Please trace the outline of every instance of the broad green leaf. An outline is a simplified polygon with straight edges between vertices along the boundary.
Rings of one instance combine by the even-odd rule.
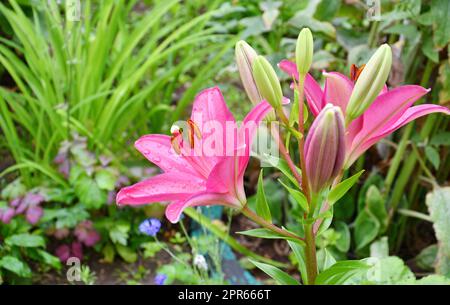
[[[442,275],[450,276],[450,187],[436,187],[433,191],[427,194],[426,199],[426,203],[428,207],[437,239],[439,248],[438,253],[438,259],[436,263],[436,272]]]
[[[325,249],[320,249],[317,253],[317,261],[319,272],[321,272],[329,268],[336,263],[336,259],[333,256],[327,249],[328,248],[323,248]]]
[[[421,278],[421,279],[416,281],[415,284],[420,285],[450,285],[450,278],[439,275],[434,274]]]
[[[126,246],[128,241],[130,226],[128,223],[120,222],[114,225],[109,231],[109,235],[112,241],[116,244],[120,244],[124,246]]]
[[[355,222],[354,237],[356,244],[356,248],[357,250],[361,249],[367,245],[377,237],[380,227],[380,225],[377,219],[368,209],[363,209],[358,215]]]
[[[271,223],[272,221],[271,213],[269,208],[264,190],[263,179],[263,170],[261,170],[260,173],[258,180],[256,199],[256,213],[260,216],[267,221]]]
[[[137,255],[135,251],[130,248],[120,244],[116,244],[115,246],[118,254],[119,254],[122,259],[128,263],[132,263],[136,262],[137,258]]]
[[[282,184],[297,203],[298,203],[302,210],[306,212],[307,213],[309,213],[309,206],[306,198],[304,194],[299,191],[292,188],[283,183],[279,178],[278,181]]]
[[[114,190],[116,181],[116,177],[115,176],[110,170],[106,169],[101,169],[95,173],[95,180],[99,188],[105,190],[109,191]]]
[[[432,61],[435,63],[439,63],[439,50],[434,47],[433,38],[431,35],[427,35],[425,38],[424,42],[422,45],[422,51],[424,54],[426,56]]]
[[[76,194],[80,200],[80,202],[84,204],[88,209],[97,209],[101,207],[106,204],[107,200],[107,195],[105,191],[101,190],[95,180],[91,178],[84,175],[80,175],[82,176],[75,182],[74,189]]]
[[[160,243],[154,242],[147,242],[142,244],[141,243],[141,248],[145,249],[144,250],[144,254],[143,252],[144,258],[149,258],[153,257],[162,249],[162,245]]]
[[[383,233],[387,227],[388,221],[388,216],[387,211],[385,205],[385,201],[381,193],[375,185],[371,185],[367,191],[366,196],[366,206],[369,210],[377,219],[380,225],[380,232]]]
[[[426,146],[425,149],[425,153],[426,157],[432,164],[435,169],[438,169],[440,164],[440,156],[437,150],[431,146]]]
[[[361,171],[336,185],[330,192],[328,195],[328,200],[330,205],[332,205],[335,203],[346,194],[349,189],[355,184],[364,171],[365,170],[361,170]]]
[[[375,257],[381,259],[389,256],[389,249],[388,238],[385,236],[379,239],[371,244],[370,247],[370,255],[371,257]]]
[[[307,270],[306,263],[306,258],[304,246],[301,245],[295,242],[289,241],[288,239],[288,243],[293,252],[298,263],[298,267],[302,281],[304,284],[308,284]]]
[[[59,258],[43,250],[39,249],[37,249],[37,252],[41,259],[41,261],[50,266],[51,266],[57,270],[60,270],[62,266],[60,261]]]
[[[430,4],[433,23],[434,37],[434,43],[438,48],[442,48],[446,46],[450,41],[450,2],[446,0],[433,0]]]
[[[300,29],[304,27],[308,27],[314,32],[321,32],[330,37],[335,38],[336,34],[336,31],[334,27],[331,23],[319,20],[314,18],[317,8],[321,1],[319,0],[312,0],[307,2],[307,6],[302,10],[298,11],[288,22],[289,24],[294,26]]]
[[[368,270],[367,275],[367,279],[369,283],[376,284],[388,285],[397,284],[413,284],[415,281],[415,276],[411,271],[399,257],[391,256],[380,259],[373,259],[369,258],[369,260],[373,260],[375,262],[372,267]]]
[[[358,209],[357,210],[358,212],[364,209],[366,205],[366,198],[367,190],[368,190],[370,186],[375,185],[381,190],[384,185],[384,178],[379,175],[379,174],[375,173],[371,173],[369,176],[364,182],[358,193],[357,205]]]
[[[19,197],[25,195],[26,191],[26,186],[22,183],[20,178],[19,178],[8,184],[2,189],[1,193],[1,197],[4,199],[9,199],[11,200]]]
[[[366,273],[370,266],[362,261],[354,260],[347,260],[345,261],[339,261],[337,262],[329,268],[319,274],[316,279],[316,284],[323,285],[334,285],[343,284],[347,281],[354,277],[360,276]]]
[[[32,273],[31,274],[31,270],[27,264],[17,258],[16,257],[7,255],[7,256],[2,257],[0,260],[0,267],[1,267],[14,273],[21,277],[31,277]]]
[[[438,246],[437,244],[433,244],[421,250],[421,251],[415,258],[415,262],[417,266],[424,270],[429,271],[435,270],[434,269],[437,257],[438,250]]]
[[[336,241],[335,245],[338,250],[344,253],[349,252],[351,240],[350,231],[346,223],[341,221],[339,221],[335,223],[335,230],[340,234],[339,237]]]
[[[114,261],[114,259],[116,252],[112,244],[110,243],[109,243],[102,249],[103,257],[102,262],[109,263],[115,262]]]
[[[5,243],[10,246],[29,247],[45,247],[45,241],[43,237],[38,235],[33,235],[26,233],[21,233],[23,234],[18,234],[10,236],[5,239]]]
[[[450,131],[439,131],[431,137],[429,144],[436,146],[450,146]]]
[[[278,284],[285,285],[299,285],[300,283],[295,279],[290,276],[290,275],[274,266],[263,263],[257,262],[251,259],[249,260],[257,267],[274,279]]]

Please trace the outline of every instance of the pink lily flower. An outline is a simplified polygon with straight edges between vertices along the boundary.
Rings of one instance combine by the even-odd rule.
[[[364,114],[352,121],[346,129],[346,157],[345,168],[350,167],[357,159],[361,155],[374,144],[391,133],[415,119],[428,114],[439,112],[449,115],[450,111],[447,107],[431,104],[426,104],[415,106],[412,104],[431,90],[415,85],[406,85],[389,90],[385,87]],[[335,105],[340,107],[345,116],[346,108],[355,83],[343,74],[336,72],[323,72],[326,77],[325,85],[323,90],[310,74],[307,74],[305,81],[305,96],[310,109],[314,116],[317,116],[320,111],[328,103]],[[287,60],[284,60],[279,63],[279,67],[288,74],[298,79],[299,75],[295,63]]]
[[[166,211],[166,217],[173,223],[178,221],[183,210],[188,207],[207,205],[223,205],[235,208],[241,208],[247,203],[243,185],[244,172],[249,160],[252,141],[253,136],[259,123],[272,108],[268,103],[264,101],[255,106],[246,116],[241,127],[237,128],[235,119],[227,107],[219,88],[215,87],[200,92],[195,99],[189,124],[189,136],[187,141],[183,136],[184,131],[180,128],[173,128],[171,137],[166,135],[156,134],[146,135],[135,141],[135,147],[151,162],[158,166],[163,173],[128,187],[122,188],[117,195],[116,200],[117,204],[130,205],[138,205],[164,201],[169,201]],[[205,153],[207,144],[215,142],[212,153]],[[211,125],[215,126],[212,133]],[[226,125],[232,125],[231,130]]]

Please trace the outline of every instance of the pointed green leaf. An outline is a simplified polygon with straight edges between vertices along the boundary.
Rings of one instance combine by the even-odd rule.
[[[272,239],[283,239],[292,241],[297,243],[301,241],[300,240],[293,238],[287,237],[283,235],[279,234],[268,229],[262,228],[258,228],[256,229],[251,229],[251,230],[236,232],[239,234],[255,237],[261,238]]]
[[[30,277],[32,274],[31,270],[27,264],[17,258],[13,256],[4,256],[4,257],[0,259],[0,267],[10,271],[22,277]]]
[[[284,159],[278,158],[274,156],[270,155],[266,153],[263,153],[256,156],[256,157],[260,159],[261,162],[264,162],[271,166],[276,168],[282,172],[292,183],[298,187],[299,187],[298,183],[294,176],[293,176],[289,167],[287,163]],[[301,169],[297,168],[298,173],[301,173]]]
[[[258,180],[257,192],[256,199],[256,213],[260,216],[267,221],[271,223],[272,221],[271,213],[269,208],[264,190],[263,179],[263,170],[261,170],[260,173]]]
[[[26,233],[21,233],[23,234],[17,234],[10,236],[5,239],[5,243],[10,246],[29,247],[44,247],[45,245],[45,241],[43,237],[38,235],[34,235]]]
[[[292,188],[283,183],[279,178],[278,181],[282,184],[297,203],[299,204],[303,211],[304,211],[307,213],[309,213],[309,206],[305,195],[299,191]]]
[[[306,259],[305,250],[303,246],[298,243],[296,243],[291,241],[287,241],[295,256],[298,263],[298,267],[302,281],[304,284],[308,284],[307,270],[306,263]]]
[[[434,168],[437,169],[439,168],[440,164],[440,156],[437,150],[434,148],[430,146],[426,146],[428,147],[425,147],[425,154],[427,159],[432,163]]]
[[[365,170],[361,170],[361,171],[336,185],[330,192],[328,196],[328,200],[330,205],[334,204],[335,203],[346,194],[349,189],[355,184],[364,171]]]
[[[336,259],[333,256],[327,249],[328,248],[322,248],[324,249],[320,249],[317,253],[317,260],[319,272],[323,271],[329,268],[336,263]]]
[[[316,279],[316,284],[321,285],[333,285],[344,284],[348,280],[359,275],[366,273],[370,266],[365,263],[361,261],[355,260],[347,260],[345,261],[339,261],[318,275]]]
[[[255,261],[251,259],[250,260],[253,264],[264,272],[272,278],[279,284],[286,285],[299,285],[300,283],[295,279],[285,272],[273,266]]]

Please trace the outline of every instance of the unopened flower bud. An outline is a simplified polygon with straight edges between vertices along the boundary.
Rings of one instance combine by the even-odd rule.
[[[295,51],[297,68],[300,75],[306,75],[311,67],[313,55],[313,51],[314,47],[312,34],[309,28],[303,28],[300,33],[298,37]]]
[[[391,49],[387,44],[383,44],[372,56],[362,71],[357,80],[354,88],[350,97],[346,111],[347,123],[348,123],[360,116],[373,102],[385,85],[391,68],[392,60],[392,53]]]
[[[235,48],[235,54],[237,65],[244,88],[247,94],[253,105],[256,105],[262,101],[262,97],[257,87],[253,76],[253,72],[252,65],[254,60],[258,55],[254,49],[247,43],[242,40],[237,42]]]
[[[312,192],[317,193],[326,187],[330,185],[333,180],[339,173],[343,166],[345,155],[345,139],[344,118],[340,107],[327,104],[317,116],[312,124],[305,142],[305,153],[306,173],[308,176]]]
[[[253,67],[253,75],[258,89],[262,96],[272,107],[276,109],[280,109],[282,104],[283,95],[282,94],[281,86],[275,71],[268,61],[262,56],[257,56],[254,60],[252,67]]]

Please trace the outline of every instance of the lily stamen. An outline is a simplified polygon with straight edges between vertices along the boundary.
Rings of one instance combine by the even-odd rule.
[[[360,75],[364,69],[365,68],[365,64],[364,64],[359,67],[357,65],[353,64],[352,63],[350,70],[350,79],[354,82],[356,82]]]

